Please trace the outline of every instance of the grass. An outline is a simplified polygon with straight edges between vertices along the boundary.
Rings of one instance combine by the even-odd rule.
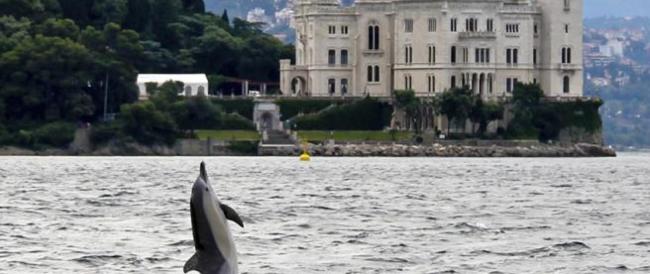
[[[197,137],[201,140],[207,140],[208,138],[213,140],[236,141],[260,141],[260,134],[256,131],[234,130],[196,130]]]
[[[301,140],[311,142],[320,142],[332,139],[336,141],[403,141],[410,140],[412,134],[408,132],[395,132],[394,135],[389,132],[383,131],[299,131],[298,135]]]

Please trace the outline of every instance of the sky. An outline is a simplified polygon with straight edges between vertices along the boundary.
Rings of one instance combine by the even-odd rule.
[[[584,14],[586,18],[589,18],[601,16],[646,16],[650,17],[650,0],[584,0]]]

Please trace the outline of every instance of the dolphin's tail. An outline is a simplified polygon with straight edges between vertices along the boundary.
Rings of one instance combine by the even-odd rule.
[[[232,274],[237,273],[231,269],[227,262],[215,260],[216,256],[206,256],[206,254],[197,251],[186,263],[183,270],[185,274],[191,271],[197,271],[202,274],[218,274],[225,273]]]

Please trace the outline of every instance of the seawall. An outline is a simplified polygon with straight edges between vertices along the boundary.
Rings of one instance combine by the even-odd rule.
[[[310,144],[307,149],[312,156],[335,157],[616,157],[616,152],[612,149],[598,145],[584,143],[551,145],[532,142],[501,142],[491,143],[486,141],[478,142],[455,142],[435,143],[431,145],[383,144],[335,144],[331,143],[323,144]],[[0,147],[0,155],[29,156],[255,156],[254,152],[250,153],[240,152],[231,150],[228,142],[222,142],[191,140],[181,140],[174,147],[160,146],[146,146],[138,144],[115,144],[102,146],[92,150],[82,151],[75,149],[62,149],[32,150],[14,147]],[[297,145],[268,146],[262,145],[258,147],[257,156],[299,156],[302,152],[302,147]]]
[[[616,152],[612,149],[597,145],[583,143],[571,145],[552,145],[540,144],[519,146],[475,145],[445,145],[436,143],[432,145],[411,145],[393,144],[389,145],[373,144],[338,144],[310,145],[308,150],[312,156],[349,157],[616,157]],[[259,154],[265,156],[298,156],[301,152],[301,148],[294,146],[264,147],[260,147]]]

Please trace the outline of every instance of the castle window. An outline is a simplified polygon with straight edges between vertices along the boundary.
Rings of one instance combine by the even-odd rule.
[[[380,81],[380,75],[379,66],[375,65],[376,66],[368,66],[367,70],[368,76],[367,74],[367,79],[369,83],[379,83]]]
[[[335,65],[336,63],[336,51],[334,50],[329,50],[328,53],[328,64],[331,65]]]
[[[569,11],[571,9],[570,4],[570,0],[564,0],[564,9],[565,11]]]
[[[403,83],[405,84],[404,87],[405,90],[412,90],[412,79],[411,75],[406,74],[404,80],[405,82]]]
[[[413,53],[412,46],[408,45],[406,46],[405,47],[405,64],[412,64],[413,60]]]
[[[348,50],[344,50],[346,49],[342,50],[341,49],[340,56],[340,61],[341,65],[348,65]]]
[[[468,63],[469,61],[469,49],[465,47],[462,52],[463,53],[462,57],[463,61],[463,63]]]
[[[436,60],[435,54],[436,56],[436,51],[435,46],[430,45],[429,47],[428,45],[428,63],[431,64],[435,64]]]
[[[407,33],[411,33],[413,32],[413,28],[414,22],[413,24],[413,19],[406,19],[404,20],[405,32]]]
[[[342,96],[343,95],[346,95],[348,92],[348,79],[341,79],[340,87]]]
[[[456,48],[457,47],[453,46],[451,48],[451,60],[450,60],[452,64],[455,64],[456,62]]]
[[[452,18],[450,21],[450,31],[453,32],[457,32],[457,18]]]
[[[455,88],[456,88],[456,76],[451,76],[451,85],[450,85],[452,89]]]
[[[332,95],[335,93],[335,88],[336,80],[334,79],[328,79],[328,92],[331,96]]]
[[[538,29],[538,25],[536,22],[534,25],[534,34],[538,34],[539,30]]]
[[[375,25],[370,25],[368,28],[368,49],[371,50],[379,50],[380,44],[380,39],[379,26]]]
[[[570,80],[569,76],[565,76],[563,80],[563,92],[566,94],[570,93]]]
[[[571,48],[565,47],[563,48],[562,49],[562,64],[571,64]]]
[[[506,33],[519,33],[519,24],[506,24]]]
[[[435,32],[437,29],[437,22],[435,18],[429,18],[428,21],[428,31],[431,32]]]
[[[430,93],[434,93],[435,91],[435,76],[433,75],[429,75],[427,79],[427,91]]]
[[[328,33],[331,35],[337,34],[336,33],[336,26],[330,25],[328,29]]]
[[[518,49],[514,48],[510,49],[506,49],[506,63],[509,64],[518,64]]]
[[[486,24],[486,28],[487,32],[494,32],[494,20],[492,19],[487,19]]]
[[[374,81],[378,83],[380,82],[380,69],[378,65],[377,64],[374,68]]]
[[[341,26],[341,34],[346,35],[348,34],[348,26]]]
[[[568,35],[569,31],[569,24],[565,24],[565,33],[567,33]]]
[[[537,63],[537,50],[535,47],[533,50],[533,64],[536,65]]]
[[[477,32],[478,30],[478,19],[474,18],[470,18],[466,19],[466,31],[469,32]]]

